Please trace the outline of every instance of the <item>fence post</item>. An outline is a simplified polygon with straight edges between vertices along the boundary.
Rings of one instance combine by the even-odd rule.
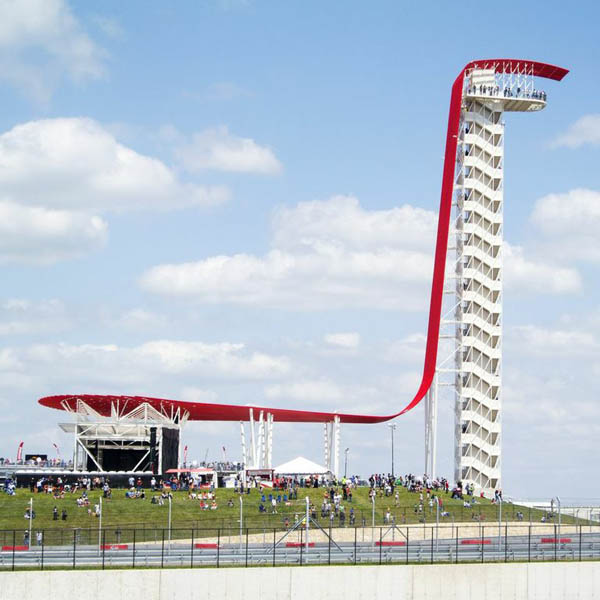
[[[161,570],[164,566],[164,547],[165,535],[165,531],[163,527],[162,531],[162,535],[161,554]]]
[[[102,570],[106,569],[105,568],[105,560],[106,540],[106,531],[104,528],[102,531]]]
[[[382,562],[382,529],[380,526],[380,531],[379,550],[379,563],[381,566]]]
[[[16,530],[13,529],[12,549],[12,571],[16,570],[15,569],[15,555],[16,535]]]
[[[557,549],[559,541],[559,540],[557,537],[557,527],[555,523],[554,525],[554,541],[555,539],[554,548],[554,560],[557,561]]]
[[[458,564],[459,541],[459,536],[458,525],[456,527],[455,550],[455,563]],[[454,525],[453,528],[454,530]]]
[[[409,562],[409,528],[407,525],[406,532],[406,564],[410,563]]]
[[[505,543],[504,541],[505,549],[505,561],[506,563],[508,559],[508,555],[507,536],[507,532],[508,526],[506,522],[505,527]]]
[[[531,562],[531,522],[529,526],[528,539],[528,562]]]
[[[301,526],[300,531],[300,565],[304,564],[303,563],[303,549],[304,545],[303,540],[303,529]]]
[[[73,531],[73,569],[77,568],[76,567],[76,539],[77,531],[75,528]]]
[[[583,560],[582,559],[582,526],[580,523],[579,530],[579,561]]]
[[[42,530],[42,535],[41,554],[40,568],[43,572],[44,564],[44,552],[45,536],[45,532],[46,531]]]
[[[354,530],[354,563],[356,566],[357,562],[357,528],[355,525]]]
[[[136,541],[136,529],[133,529],[133,540],[132,559],[132,568],[135,568],[135,561]]]
[[[190,564],[190,568],[193,568],[194,554],[194,529],[192,526],[191,533],[191,551]],[[218,565],[218,559],[217,561],[217,567]]]
[[[434,529],[432,526],[431,531],[431,564],[433,564],[434,560]]]
[[[485,548],[484,541],[484,536],[485,526],[482,526],[481,541],[481,561],[483,564],[484,560],[484,546]]]
[[[221,567],[220,566],[220,546],[221,532],[221,528],[218,528],[217,533],[217,558],[216,556],[217,564],[217,568]]]
[[[246,535],[245,554],[245,565],[247,568],[248,564],[248,526],[246,529]]]
[[[275,567],[276,565],[276,529],[274,526],[273,531],[273,561],[272,566]]]

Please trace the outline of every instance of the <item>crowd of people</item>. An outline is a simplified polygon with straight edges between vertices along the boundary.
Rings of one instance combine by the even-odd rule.
[[[545,101],[547,100],[547,95],[545,91],[537,90],[536,89],[530,90],[518,86],[516,87],[501,87],[498,85],[481,84],[467,87],[467,94],[491,96],[500,96],[501,92],[503,97],[508,98],[526,98],[537,99]]]

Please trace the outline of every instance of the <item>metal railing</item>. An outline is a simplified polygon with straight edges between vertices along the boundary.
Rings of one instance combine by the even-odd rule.
[[[600,559],[600,525],[585,524],[472,523],[407,526],[390,525],[373,527],[324,527],[311,520],[309,529],[302,518],[287,529],[244,527],[240,534],[240,528],[210,528],[134,529],[110,528],[99,530],[33,530],[31,539],[21,530],[3,531],[0,555],[0,570],[101,568],[263,566],[289,565],[435,563],[535,561],[576,561]]]

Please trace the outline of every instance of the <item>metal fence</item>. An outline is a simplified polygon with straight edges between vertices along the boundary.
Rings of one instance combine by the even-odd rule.
[[[23,530],[1,531],[0,570],[42,569],[177,567],[268,566],[286,565],[436,563],[535,561],[575,561],[600,559],[600,526],[587,524],[529,524],[525,523],[473,524],[329,528],[321,527],[317,522],[298,520],[288,530],[260,528],[235,528],[201,529],[197,528],[70,530],[33,530],[31,540]]]

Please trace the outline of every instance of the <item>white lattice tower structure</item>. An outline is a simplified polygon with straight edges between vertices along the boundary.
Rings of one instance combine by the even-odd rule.
[[[448,248],[444,313],[440,335],[440,349],[450,341],[451,347],[444,361],[443,352],[434,386],[447,385],[453,389],[455,412],[455,480],[470,484],[488,494],[501,487],[501,393],[502,339],[502,288],[504,111],[538,111],[546,106],[546,94],[535,89],[532,72],[525,67],[514,72],[497,72],[493,69],[472,69],[465,73],[456,159],[452,230]],[[437,391],[431,390],[429,398],[437,398]],[[428,410],[436,414],[434,405]]]

